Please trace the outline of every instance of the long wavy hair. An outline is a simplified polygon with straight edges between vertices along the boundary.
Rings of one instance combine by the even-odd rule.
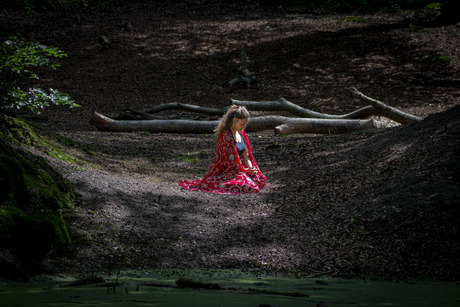
[[[248,111],[245,107],[235,105],[231,105],[231,106],[223,116],[220,121],[218,125],[214,131],[215,133],[215,140],[217,141],[222,132],[232,126],[234,117],[235,118],[240,119],[249,119],[250,115]]]

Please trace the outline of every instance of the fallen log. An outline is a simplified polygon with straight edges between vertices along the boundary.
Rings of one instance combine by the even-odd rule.
[[[282,98],[276,101],[261,102],[232,100],[232,104],[243,106],[252,111],[287,111],[302,118],[296,118],[277,116],[263,116],[251,118],[246,129],[247,132],[275,129],[275,134],[306,133],[341,133],[372,128],[380,128],[384,125],[372,119],[362,120],[376,115],[384,116],[403,124],[408,122],[422,120],[419,117],[406,113],[365,95],[353,87],[352,92],[369,105],[350,113],[342,115],[334,115],[317,112],[303,108]],[[150,114],[170,109],[182,110],[214,116],[221,116],[227,111],[228,107],[219,109],[172,102],[158,105],[142,112],[131,110],[125,110],[124,116],[119,115],[119,119],[131,118],[137,120],[117,120],[95,112],[90,123],[102,131],[116,131],[121,132],[148,131],[154,133],[212,133],[219,120],[207,120],[203,121],[182,119],[173,119],[156,116]]]
[[[261,116],[251,118],[247,126],[246,131],[251,132],[275,129],[276,127],[283,126],[277,130],[279,134],[296,133],[343,133],[351,131],[380,127],[375,120],[337,120],[325,119],[295,118],[279,116]],[[212,133],[218,123],[218,120],[212,121],[178,120],[115,120],[95,112],[90,123],[102,131],[123,132],[132,132],[145,131],[155,133]]]
[[[380,128],[384,127],[383,123],[377,121],[372,118],[365,120],[344,120],[322,119],[307,121],[301,121],[297,122],[295,121],[278,126],[274,130],[276,135],[283,135],[299,133],[329,134],[339,134],[354,131],[359,131],[374,128]]]
[[[150,114],[172,109],[177,110],[182,110],[190,112],[200,113],[213,116],[222,116],[227,111],[228,107],[222,108],[220,109],[204,107],[187,104],[182,103],[178,102],[173,102],[169,103],[165,103],[147,109],[142,112]]]
[[[96,127],[99,131],[124,132],[138,132],[143,131],[155,133],[212,133],[214,129],[218,124],[218,120],[212,121],[181,120],[116,120],[95,112],[91,119],[90,124]]]
[[[399,123],[404,124],[415,121],[419,121],[423,119],[416,116],[402,111],[387,105],[375,99],[369,97],[360,92],[354,87],[350,90],[355,94],[364,102],[370,105],[378,111],[381,115],[393,120]]]
[[[136,110],[130,109],[125,109],[121,111],[120,111],[119,115],[113,119],[120,120],[151,120],[168,119],[172,119],[171,117],[156,115],[151,114]],[[173,117],[177,117],[175,114]]]
[[[352,91],[363,101],[369,105],[349,113],[341,115],[336,115],[317,112],[299,106],[283,98],[273,101],[243,101],[232,99],[232,104],[243,106],[252,111],[286,111],[303,118],[334,119],[364,119],[373,116],[384,116],[403,124],[413,121],[419,121],[421,118],[389,106],[379,101],[369,97],[361,93],[353,87]],[[218,109],[185,104],[176,102],[157,105],[144,111],[146,113],[154,113],[172,109],[200,113],[213,116],[222,116],[229,107]]]
[[[245,131],[249,132],[253,132],[265,130],[270,130],[274,129],[275,134],[309,133],[317,134],[342,133],[373,128],[379,128],[383,126],[380,123],[372,119],[368,120],[329,119],[307,118],[296,118],[280,116],[261,116],[259,117],[252,117],[249,121]]]
[[[303,118],[312,118],[335,119],[362,119],[367,118],[373,116],[380,115],[372,106],[367,106],[363,108],[359,109],[347,114],[341,115],[334,115],[322,113],[303,108],[283,98],[281,98],[276,101],[256,102],[258,101],[244,101],[236,100],[232,99],[232,104],[243,106],[252,111],[286,111]]]
[[[334,115],[322,113],[303,108],[281,97],[278,101],[265,101],[261,102],[255,101],[242,101],[232,99],[232,104],[238,105],[246,107],[250,111],[286,111],[291,113],[300,117],[311,118],[338,119],[363,119],[380,115],[372,106],[367,106],[343,115]],[[150,114],[168,110],[181,110],[213,116],[222,116],[227,111],[228,107],[220,108],[214,108],[204,107],[176,102],[171,102],[158,105],[147,109],[143,111],[130,110],[130,112],[142,114]],[[131,119],[149,119],[148,115],[143,118],[137,118],[133,116]],[[121,114],[119,119],[124,119]]]

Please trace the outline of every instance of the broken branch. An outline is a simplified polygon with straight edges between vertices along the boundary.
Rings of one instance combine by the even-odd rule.
[[[213,116],[222,116],[227,111],[228,107],[220,109],[204,107],[187,104],[182,103],[178,102],[172,102],[170,103],[166,103],[155,106],[148,109],[144,110],[145,113],[155,113],[171,109],[178,110],[182,110],[191,112],[200,113]]]
[[[283,98],[278,99],[280,100],[274,101],[261,102],[251,101],[241,101],[232,99],[232,103],[237,105],[246,107],[248,110],[257,111],[286,111],[291,113],[300,117],[309,118],[338,119],[358,119],[367,118],[371,116],[378,115],[378,112],[371,106],[365,107],[344,115],[334,115],[317,112],[307,109],[301,107]]]
[[[295,121],[275,127],[275,134],[284,135],[298,133],[332,134],[337,134],[363,130],[374,128],[379,128],[383,127],[383,124],[371,118],[366,120],[343,120],[323,119],[319,119],[308,121],[301,121],[297,122]]]
[[[423,119],[413,115],[402,111],[387,105],[375,99],[369,97],[360,92],[354,87],[350,90],[355,94],[364,102],[370,105],[376,109],[380,114],[402,124],[405,124],[414,121],[419,121]]]

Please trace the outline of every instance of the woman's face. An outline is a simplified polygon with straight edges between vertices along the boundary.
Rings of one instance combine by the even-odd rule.
[[[242,119],[234,118],[233,121],[232,128],[231,130],[237,131],[239,132],[245,129],[248,122],[248,118]]]

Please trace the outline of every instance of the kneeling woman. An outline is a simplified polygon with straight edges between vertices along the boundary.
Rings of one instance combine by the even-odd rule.
[[[251,147],[244,130],[248,122],[250,115],[246,108],[238,106],[232,105],[224,116],[215,130],[216,144],[214,159],[205,177],[202,179],[192,181],[184,180],[178,182],[182,187],[189,190],[204,191],[213,193],[226,194],[257,193],[266,185],[266,177],[262,174],[255,161],[251,151]]]

